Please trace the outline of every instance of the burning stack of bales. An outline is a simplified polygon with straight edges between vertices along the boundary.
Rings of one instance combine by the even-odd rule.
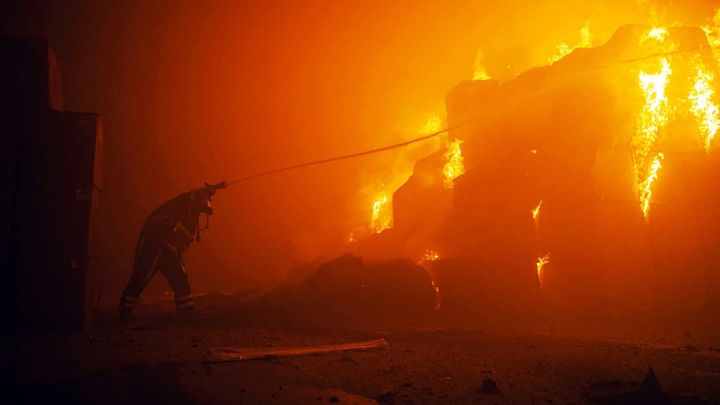
[[[481,304],[504,281],[515,294],[507,293],[506,305],[513,299],[532,297],[531,290],[540,288],[561,309],[592,311],[700,310],[718,289],[717,245],[720,229],[718,221],[715,138],[720,122],[716,97],[716,64],[704,32],[696,28],[654,28],[643,26],[622,27],[606,45],[591,49],[578,49],[550,66],[533,69],[504,84],[492,80],[463,82],[447,95],[447,115],[451,136],[462,139],[466,173],[455,180],[450,210],[443,204],[421,206],[426,211],[447,213],[434,239],[425,243],[438,247],[442,258],[466,261],[464,266],[435,263],[444,273],[474,273],[478,284],[490,272],[498,275],[476,300]],[[418,209],[416,201],[430,202],[427,196],[437,192],[437,183],[423,190],[416,178],[441,171],[439,162],[434,168],[418,171],[398,193],[421,189],[417,195],[396,199],[396,216],[425,219],[404,214]],[[443,284],[453,283],[438,276],[443,302],[453,299]],[[423,227],[416,222],[397,224],[408,230]],[[445,275],[446,279],[455,277],[471,283],[472,275]]]
[[[435,293],[440,314],[449,318],[477,318],[492,313],[502,316],[537,313],[538,308],[567,313],[619,315],[694,311],[718,305],[720,286],[720,204],[720,181],[716,175],[720,166],[715,136],[720,128],[720,112],[717,106],[717,63],[704,31],[698,28],[656,28],[634,25],[621,27],[607,44],[589,49],[577,49],[551,65],[532,69],[509,81],[481,80],[462,82],[447,94],[447,125],[450,131],[447,149],[418,160],[408,181],[392,197],[394,226],[355,245],[354,252],[366,258],[409,257],[425,268]],[[396,279],[387,288],[387,295],[404,286]],[[394,271],[391,265],[382,271]]]

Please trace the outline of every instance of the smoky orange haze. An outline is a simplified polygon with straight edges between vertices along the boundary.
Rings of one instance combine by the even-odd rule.
[[[426,2],[399,0],[354,2],[262,1],[178,1],[68,2],[47,4],[46,32],[56,49],[63,74],[66,110],[100,112],[105,128],[104,191],[98,221],[98,262],[106,291],[119,291],[129,277],[136,238],[145,218],[155,206],[192,187],[287,165],[363,150],[416,137],[429,114],[444,115],[445,94],[455,85],[471,78],[478,49],[483,51],[488,75],[505,80],[533,66],[546,64],[558,44],[579,42],[579,30],[588,23],[595,45],[603,43],[622,24],[662,22],[700,25],[710,15],[715,2],[685,2],[681,5],[630,1],[456,1]],[[370,218],[370,207],[362,191],[398,170],[405,171],[424,150],[393,152],[261,178],[219,192],[215,200],[216,213],[201,243],[192,246],[185,259],[195,291],[234,291],[278,283],[295,263],[341,254],[351,228]],[[156,292],[168,288],[160,277],[149,287]],[[34,28],[19,25],[21,33]]]

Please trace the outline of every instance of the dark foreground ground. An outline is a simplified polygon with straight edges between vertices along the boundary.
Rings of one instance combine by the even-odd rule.
[[[720,403],[720,326],[707,321],[687,322],[661,327],[649,321],[632,325],[563,323],[494,324],[470,328],[450,328],[438,325],[398,330],[360,330],[291,326],[273,319],[272,314],[262,314],[262,319],[215,310],[193,323],[176,320],[169,304],[145,306],[131,324],[119,325],[111,308],[98,312],[89,332],[82,334],[2,338],[2,377],[0,403],[290,403],[294,404],[345,403],[521,403]],[[213,346],[275,347],[341,343],[379,338],[385,338],[391,347],[381,350],[215,364],[205,362],[204,353]],[[652,366],[664,394],[659,394],[651,385],[640,385]],[[485,379],[495,381],[498,391],[488,390],[482,390]]]

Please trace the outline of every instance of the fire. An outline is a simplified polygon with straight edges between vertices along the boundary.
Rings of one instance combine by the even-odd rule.
[[[441,306],[441,300],[440,302],[441,297],[440,293],[440,289],[437,283],[434,279],[431,279],[431,283],[434,293],[435,299],[435,303],[434,308],[436,311],[440,310]]]
[[[661,129],[668,123],[670,116],[670,109],[666,92],[672,71],[668,58],[661,58],[659,71],[655,73],[648,73],[642,70],[639,73],[639,83],[645,98],[645,102],[638,116],[635,133],[632,139],[632,149],[635,168],[638,179],[640,203],[644,214],[647,219],[652,192],[651,188],[658,175],[658,171],[661,167],[660,161],[662,154],[652,155],[652,151],[656,146]],[[653,39],[661,42],[665,40],[668,31],[663,28],[654,28],[647,33],[644,39]]]
[[[440,259],[440,255],[437,251],[430,249],[426,249],[422,257],[419,262],[419,264],[423,264],[423,263],[436,261]]]
[[[454,180],[465,172],[464,165],[464,159],[462,153],[461,146],[460,146],[463,141],[459,139],[455,139],[448,144],[446,152],[444,156],[446,162],[443,168],[443,184],[445,188],[450,189],[454,188]]]
[[[657,180],[659,171],[662,167],[661,161],[664,159],[663,153],[658,153],[655,157],[650,167],[650,171],[647,179],[640,184],[639,191],[639,195],[641,203],[642,212],[647,220],[649,213],[649,208],[652,196],[652,185]]]
[[[424,266],[430,278],[431,284],[435,298],[435,303],[434,308],[436,311],[440,309],[441,305],[440,296],[440,289],[438,285],[431,267],[429,266],[425,266],[427,263],[436,261],[440,259],[440,255],[436,250],[430,249],[426,249],[422,257],[418,262],[419,265]]]
[[[543,269],[545,265],[546,264],[550,262],[550,253],[545,254],[539,257],[536,264],[538,279],[542,288],[544,281],[544,273]]]
[[[552,64],[558,61],[564,57],[571,53],[574,48],[569,46],[567,43],[562,43],[558,45],[556,45],[556,53],[552,56],[548,58],[548,64]]]
[[[421,134],[426,135],[432,134],[438,132],[444,128],[444,123],[442,118],[438,115],[433,114],[428,116],[427,119],[421,129]]]
[[[392,214],[392,207],[389,201],[387,194],[383,194],[375,200],[372,207],[372,213],[370,225],[371,231],[374,233],[379,233],[392,227],[392,223],[393,219]]]
[[[541,200],[537,203],[539,204],[532,210],[531,209],[532,216],[534,220],[537,220],[538,217],[543,203],[543,200]]]
[[[666,125],[669,119],[669,109],[666,90],[672,70],[667,58],[662,58],[660,72],[652,74],[641,71],[639,75],[639,82],[645,96],[645,103],[639,115],[635,135],[632,140],[636,170],[639,175],[647,173],[650,161],[649,155],[651,150],[655,145],[660,129]]]
[[[479,50],[475,58],[474,64],[474,68],[472,80],[474,81],[479,80],[487,80],[491,79],[486,70],[485,65],[485,56],[482,50]]]
[[[648,31],[644,38],[642,39],[647,40],[651,40],[649,39],[655,40],[659,42],[664,42],[668,33],[667,29],[663,27],[655,27]]]
[[[705,150],[709,152],[714,138],[720,128],[720,111],[718,107],[712,100],[714,93],[713,86],[714,74],[706,70],[702,64],[699,64],[692,89],[689,98],[691,105],[690,110],[698,121],[699,131],[703,139]]]
[[[571,46],[566,43],[562,43],[556,46],[556,53],[552,56],[548,58],[548,63],[552,64],[558,61],[572,52],[575,48],[587,48],[592,47],[593,43],[593,35],[589,27],[587,21],[580,31],[580,42],[575,46]]]
[[[718,65],[720,65],[720,8],[718,8],[713,18],[713,26],[704,26],[701,28],[705,31],[707,39],[712,49],[713,54]]]

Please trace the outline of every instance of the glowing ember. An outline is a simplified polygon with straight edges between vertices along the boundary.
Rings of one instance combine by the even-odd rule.
[[[474,68],[472,80],[487,80],[491,79],[486,70],[485,65],[485,56],[481,49],[479,50],[476,56],[474,63]]]
[[[542,288],[543,284],[544,286],[544,273],[543,269],[545,265],[546,264],[550,262],[550,253],[549,253],[539,257],[536,264],[538,279]]]
[[[703,143],[706,151],[710,151],[712,141],[720,128],[720,112],[717,105],[712,101],[714,93],[713,87],[714,73],[705,70],[703,64],[699,64],[691,93],[689,97],[691,104],[690,110],[698,121],[699,131],[703,139]]]
[[[542,206],[543,202],[541,199],[538,203],[538,205],[531,211],[533,219],[536,220],[537,220],[538,217]]]
[[[575,48],[588,48],[592,47],[593,43],[593,35],[589,27],[587,21],[580,31],[580,42],[575,46],[571,46],[566,43],[562,43],[556,46],[556,53],[552,56],[548,58],[548,63],[552,64],[558,61],[572,52]]]
[[[658,153],[655,157],[650,167],[650,173],[646,180],[640,184],[639,191],[639,195],[641,203],[642,212],[646,219],[648,218],[650,204],[652,196],[652,185],[657,180],[659,171],[662,167],[661,161],[664,157],[663,153]]]
[[[440,257],[438,252],[434,250],[430,249],[426,249],[422,257],[419,262],[421,264],[438,260]]]
[[[387,194],[384,194],[374,201],[372,208],[372,213],[370,225],[371,231],[374,233],[379,233],[392,227],[392,208],[388,198]]]
[[[443,184],[445,188],[452,189],[454,186],[454,180],[465,172],[464,165],[464,159],[462,153],[461,146],[462,140],[458,139],[455,139],[448,144],[447,150],[444,156],[446,162],[443,168]]]

